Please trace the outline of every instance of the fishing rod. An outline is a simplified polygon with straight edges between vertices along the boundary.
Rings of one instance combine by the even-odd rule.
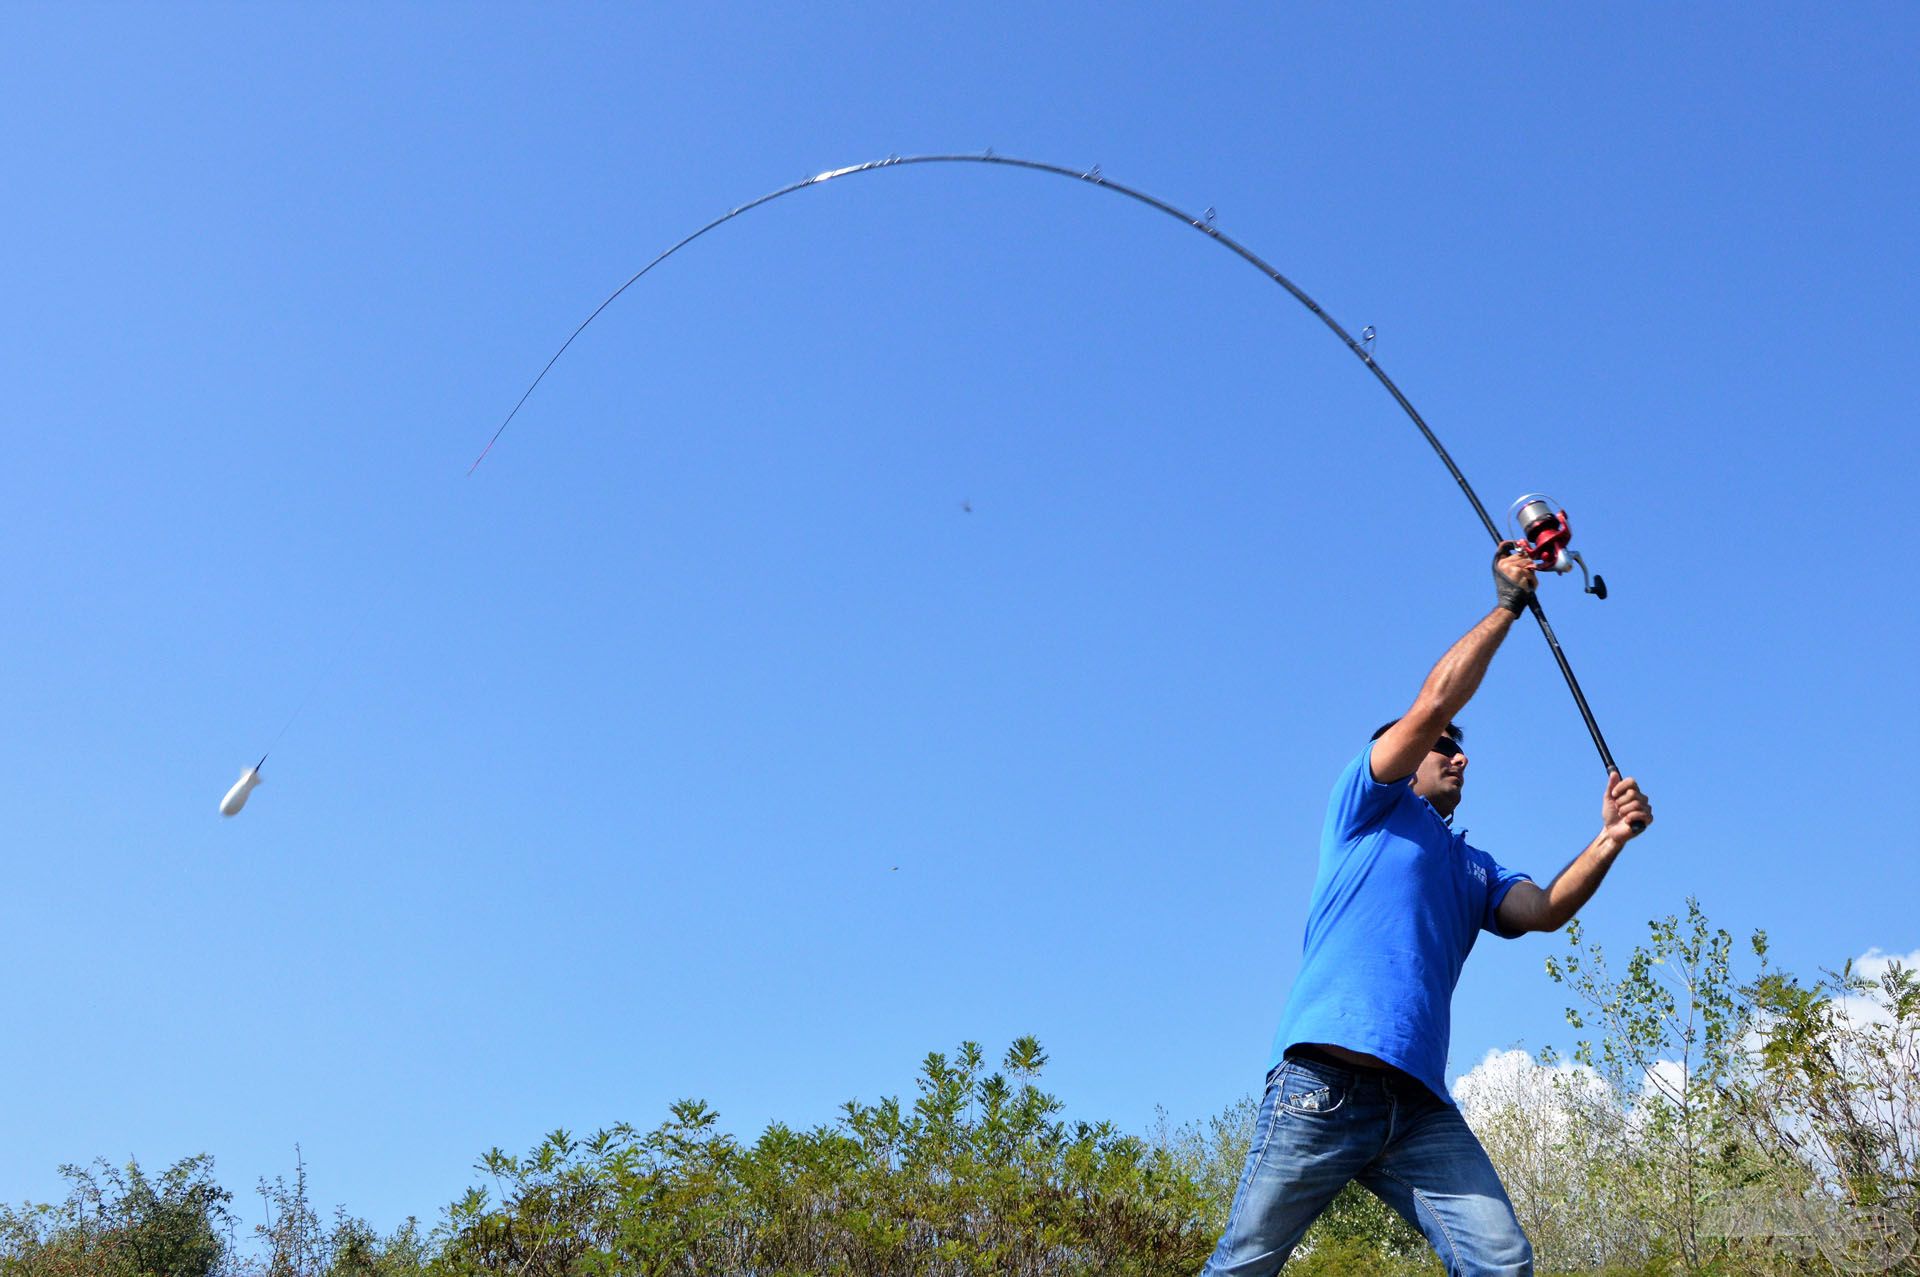
[[[1237,255],[1287,292],[1323,322],[1386,389],[1443,463],[1493,540],[1529,555],[1537,569],[1563,572],[1575,562],[1586,576],[1585,563],[1564,548],[1572,535],[1564,512],[1538,493],[1515,502],[1514,516],[1522,520],[1517,535],[1503,534],[1457,464],[1412,403],[1374,359],[1368,346],[1354,337],[1301,288],[1253,251],[1218,229],[1211,207],[1199,218],[1145,191],[1108,179],[1097,165],[1084,170],[1028,159],[999,155],[990,150],[975,154],[897,155],[825,171],[779,188],[732,209],[695,230],[651,260],[604,299],[566,338],[519,398],[467,471],[471,477],[548,373],[582,332],[622,294],[664,261],[716,228],[746,213],[787,196],[841,178],[914,165],[967,164],[1019,169],[1066,178],[1126,197],[1188,225]],[[1613,774],[1619,770],[1584,694],[1536,595],[1529,599],[1529,608],[1547,643],[1606,769]],[[1605,583],[1595,576],[1587,591],[1605,598]]]

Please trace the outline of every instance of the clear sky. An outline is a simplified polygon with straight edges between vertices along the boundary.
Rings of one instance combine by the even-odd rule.
[[[1429,664],[1489,606],[1488,546],[1467,505],[1386,394],[1305,310],[1214,245],[1137,206],[1051,177],[963,168],[887,171],[810,191],[727,225],[630,292],[576,344],[473,478],[464,469],[559,340],[641,262],[722,210],[811,172],[895,153],[985,149],[1090,167],[1217,217],[1375,347],[1492,506],[1539,488],[1563,502],[1610,601],[1552,580],[1544,600],[1612,744],[1659,814],[1583,916],[1594,937],[1623,949],[1692,892],[1727,927],[1767,927],[1787,967],[1920,948],[1915,909],[1913,520],[1920,20],[1911,6],[1334,6],[623,7],[10,5],[0,10],[0,339],[5,892],[0,928],[9,1028],[0,1057],[0,1199],[57,1195],[60,1162],[213,1152],[230,1187],[309,1161],[315,1193],[387,1225],[455,1197],[478,1153],[707,1099],[742,1134],[906,1088],[926,1051],[1038,1033],[1072,1112],[1145,1130],[1156,1106],[1196,1119],[1255,1088],[1298,952],[1326,788],[1376,724],[1405,707]],[[1538,635],[1520,628],[1468,712],[1470,839],[1545,879],[1595,832],[1602,772]],[[1454,1072],[1494,1049],[1566,1041],[1539,937],[1478,948],[1455,1001]],[[313,687],[241,818],[214,809]]]

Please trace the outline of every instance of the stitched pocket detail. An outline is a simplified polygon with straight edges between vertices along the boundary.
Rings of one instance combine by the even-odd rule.
[[[1278,1099],[1277,1107],[1297,1116],[1323,1116],[1339,1109],[1347,1099],[1346,1088],[1331,1084],[1304,1071],[1292,1071],[1284,1080]]]

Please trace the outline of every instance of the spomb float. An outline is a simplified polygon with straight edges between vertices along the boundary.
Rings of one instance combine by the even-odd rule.
[[[259,764],[245,770],[219,803],[219,812],[224,817],[231,817],[239,813],[244,807],[253,789],[262,782]]]

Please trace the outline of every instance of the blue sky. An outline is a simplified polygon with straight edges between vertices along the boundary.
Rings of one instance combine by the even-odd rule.
[[[1724,926],[1768,928],[1787,967],[1917,948],[1910,767],[1898,753],[1918,709],[1908,526],[1915,473],[1916,91],[1911,8],[1415,6],[531,9],[15,6],[0,10],[5,510],[4,963],[13,1029],[0,1063],[0,1198],[54,1196],[60,1162],[212,1153],[235,1188],[307,1158],[316,1194],[388,1225],[451,1200],[480,1151],[708,1100],[743,1134],[905,1088],[926,1051],[1038,1033],[1070,1110],[1134,1127],[1210,1114],[1255,1087],[1297,954],[1326,787],[1490,598],[1483,533],[1392,401],[1308,314],[1227,254],[1136,206],[1051,178],[970,168],[885,172],[811,191],[728,225],[653,275],[587,331],[471,480],[464,469],[559,340],[638,264],[718,212],[811,172],[895,153],[983,150],[1091,166],[1218,219],[1359,330],[1495,507],[1532,488],[1560,499],[1611,600],[1552,581],[1545,602],[1617,754],[1659,812],[1583,916],[1592,936],[1622,949],[1693,893]],[[1594,832],[1602,775],[1538,635],[1518,631],[1469,712],[1469,836],[1507,862],[1550,876]],[[1557,939],[1479,948],[1455,999],[1454,1071],[1498,1048],[1564,1042],[1563,999],[1541,970]],[[213,807],[324,672],[238,820]]]

